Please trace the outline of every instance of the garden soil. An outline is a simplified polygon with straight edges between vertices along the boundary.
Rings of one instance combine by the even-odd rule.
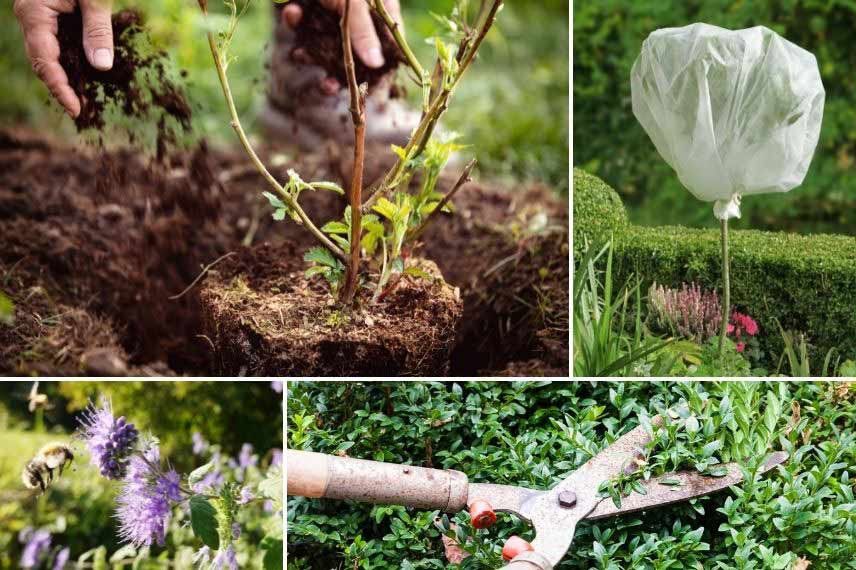
[[[263,182],[240,151],[199,149],[173,153],[161,160],[152,160],[137,152],[70,146],[21,129],[0,130],[0,286],[16,305],[16,324],[0,327],[0,372],[32,374],[216,374],[229,362],[211,338],[213,307],[206,308],[201,292],[216,290],[217,283],[232,284],[242,267],[250,267],[260,291],[285,276],[262,272],[258,262],[294,276],[303,294],[319,300],[320,283],[305,283],[298,270],[303,251],[313,244],[311,236],[295,224],[272,221],[268,204],[260,195]],[[459,288],[463,307],[448,363],[433,354],[437,374],[495,374],[526,370],[530,375],[567,374],[567,208],[541,187],[510,191],[470,182],[455,196],[456,216],[440,218],[426,233],[424,247],[414,253],[434,261],[450,286]],[[345,180],[350,156],[348,150],[330,147],[272,169],[281,179],[292,166],[309,178]],[[414,282],[401,289],[405,299],[389,299],[410,310],[456,309],[445,288],[436,308],[428,293],[438,284]],[[343,207],[342,199],[333,193],[311,192],[300,197],[309,215],[319,221],[335,217]],[[202,268],[228,252],[235,252],[179,298],[174,298],[198,277]],[[353,355],[366,348],[351,343],[324,354]],[[367,180],[379,176],[385,164],[368,163]],[[405,357],[392,366],[411,371],[419,368]],[[440,182],[450,188],[457,174],[451,173]],[[324,326],[338,320],[325,308]],[[270,159],[278,151],[261,149],[263,158]],[[241,244],[271,243],[246,250]],[[369,156],[388,155],[379,148]],[[379,313],[396,311],[386,304]],[[348,323],[339,332],[347,337]]]

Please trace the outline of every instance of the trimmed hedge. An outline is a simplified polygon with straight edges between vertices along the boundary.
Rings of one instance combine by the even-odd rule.
[[[628,224],[627,213],[617,192],[599,178],[579,169],[575,168],[573,172],[573,192],[574,196],[573,207],[575,253],[580,251],[584,243],[584,238],[594,239],[602,233],[609,232],[625,228]]]
[[[731,295],[734,308],[755,318],[761,326],[760,342],[764,350],[777,357],[782,352],[782,339],[775,320],[779,321],[784,329],[805,332],[813,349],[812,368],[819,367],[826,352],[831,348],[838,348],[843,359],[856,357],[856,238],[832,235],[805,236],[787,233],[749,230],[730,231],[731,277]],[[696,282],[706,288],[719,290],[721,283],[721,250],[719,230],[692,229],[679,226],[645,227],[629,225],[614,234],[614,279],[619,285],[635,274],[641,278],[644,292],[654,281],[675,287],[684,282]],[[602,230],[601,225],[582,216],[575,220],[574,235],[592,238]],[[593,206],[585,202],[600,199],[600,194],[585,191],[578,194],[574,186],[574,210],[585,211]]]

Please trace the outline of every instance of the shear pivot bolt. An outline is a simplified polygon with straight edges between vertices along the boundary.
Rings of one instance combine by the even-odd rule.
[[[564,508],[570,508],[575,506],[577,502],[577,497],[575,493],[571,491],[564,491],[559,494],[558,499],[559,505]]]
[[[503,547],[502,552],[503,560],[510,561],[524,552],[535,550],[530,543],[516,535],[513,535],[508,538]]]
[[[480,499],[475,499],[470,505],[469,510],[472,524],[475,528],[480,529],[487,528],[493,525],[496,521],[496,515],[491,506],[487,501]]]

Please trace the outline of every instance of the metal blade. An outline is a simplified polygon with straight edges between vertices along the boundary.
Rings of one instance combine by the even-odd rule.
[[[704,476],[696,472],[686,472],[669,473],[641,482],[648,494],[643,495],[635,492],[621,499],[621,507],[616,507],[611,499],[603,500],[585,519],[595,520],[649,509],[684,501],[718,491],[739,483],[743,478],[737,463],[723,464],[728,470],[728,474],[721,477]],[[758,473],[764,473],[787,460],[788,456],[786,452],[774,452],[766,460]]]

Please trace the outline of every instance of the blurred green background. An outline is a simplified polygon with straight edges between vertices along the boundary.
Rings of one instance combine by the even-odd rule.
[[[462,133],[464,142],[471,144],[483,170],[490,178],[511,181],[543,181],[565,194],[568,188],[568,2],[549,0],[541,2],[508,2],[499,17],[497,27],[489,34],[478,61],[461,85],[445,118],[446,128]],[[196,2],[189,0],[114,1],[115,9],[134,6],[143,13],[156,45],[166,48],[178,66],[188,72],[187,85],[195,109],[194,124],[198,132],[218,143],[237,144],[227,120],[227,114],[204,36],[203,24]],[[72,135],[71,125],[54,104],[47,108],[48,92],[35,78],[25,57],[21,34],[11,9],[0,11],[0,70],[6,87],[0,91],[0,115],[4,124],[21,123]],[[238,59],[230,67],[231,83],[245,126],[254,131],[253,117],[264,98],[266,50],[271,34],[270,0],[254,0],[239,28],[231,48]],[[433,61],[433,48],[425,42],[440,29],[432,14],[449,14],[455,0],[401,1],[409,41],[423,64]],[[212,10],[221,6],[218,0],[209,1]],[[410,98],[419,97],[415,89],[408,89]]]
[[[700,202],[691,196],[660,156],[631,111],[630,71],[645,38],[656,29],[703,22],[735,30],[763,24],[816,55],[826,92],[825,110],[819,145],[804,183],[788,193],[748,197],[742,204],[743,219],[733,221],[733,227],[795,231],[801,233],[827,233],[856,234],[856,52],[852,47],[853,32],[856,28],[856,2],[829,0],[717,0],[695,1],[671,0],[598,0],[574,3],[574,75],[573,102],[574,164],[599,176],[619,191],[634,223],[646,225],[680,224],[697,227],[713,227],[718,223],[712,214],[712,204]]]
[[[111,399],[115,416],[124,415],[143,432],[156,436],[161,444],[161,456],[183,475],[207,462],[212,451],[220,452],[222,469],[228,480],[233,471],[225,463],[238,456],[244,443],[250,443],[259,463],[245,475],[247,483],[258,481],[271,462],[273,448],[282,448],[283,415],[281,394],[275,392],[269,382],[39,382],[39,392],[48,395],[49,406],[40,418],[28,411],[28,396],[33,382],[0,382],[0,570],[18,568],[22,545],[18,541],[18,531],[29,526],[51,530],[54,546],[69,546],[73,561],[93,547],[106,546],[109,556],[120,550],[113,517],[114,501],[117,485],[101,478],[91,465],[84,445],[73,436],[78,426],[77,417],[89,400],[96,401],[102,396]],[[47,442],[62,442],[70,445],[77,458],[45,495],[38,496],[24,488],[21,479],[22,468]],[[152,548],[143,567],[167,567],[154,562],[157,557],[169,559],[175,568],[191,568],[192,553],[198,546],[179,508],[176,513],[165,546]],[[248,538],[242,546],[244,554],[254,560],[259,555],[257,544],[273,513],[263,513],[260,504],[258,509],[248,510],[241,524]],[[192,436],[197,431],[212,445],[207,454],[194,454]]]

